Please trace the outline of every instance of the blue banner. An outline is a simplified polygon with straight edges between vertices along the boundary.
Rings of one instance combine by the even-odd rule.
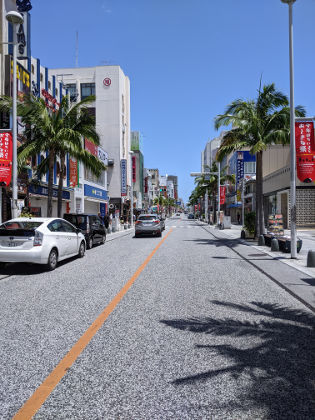
[[[107,200],[107,192],[106,190],[91,186],[87,184],[85,184],[84,187],[84,195],[90,197],[96,198],[100,200]]]
[[[243,179],[244,177],[244,159],[243,152],[237,152],[237,184],[239,183],[240,179]]]
[[[48,187],[33,185],[32,183],[29,187],[29,191],[30,193],[44,196],[48,196]],[[62,199],[70,200],[70,192],[68,191],[63,190],[62,193]],[[58,190],[57,188],[53,188],[53,191],[52,196],[57,198],[58,196]]]

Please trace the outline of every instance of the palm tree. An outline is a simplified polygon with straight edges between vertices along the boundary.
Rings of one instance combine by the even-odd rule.
[[[276,144],[285,144],[289,143],[290,137],[290,113],[288,97],[276,89],[274,84],[264,85],[262,91],[259,87],[257,99],[245,101],[241,99],[237,99],[227,106],[224,114],[218,115],[215,119],[215,129],[232,124],[232,128],[223,135],[222,142],[217,154],[217,160],[221,161],[224,156],[232,152],[248,148],[251,154],[256,154],[256,234],[261,235],[264,231],[263,202],[262,191],[263,180],[262,163],[263,152],[269,145]],[[305,116],[305,109],[301,106],[297,106],[295,109],[296,116],[301,117]]]
[[[18,148],[18,158],[20,163],[26,161],[29,157],[45,151],[47,155],[38,166],[38,173],[41,175],[48,171],[48,195],[47,216],[51,218],[52,212],[53,176],[54,164],[58,156],[60,159],[60,169],[58,191],[58,216],[61,216],[62,197],[63,181],[65,173],[65,159],[67,154],[81,162],[97,176],[106,168],[101,161],[84,149],[82,142],[82,137],[87,138],[97,145],[99,144],[99,137],[95,129],[95,118],[89,114],[87,105],[95,100],[95,96],[91,96],[83,100],[72,107],[69,106],[67,96],[62,99],[59,109],[52,112],[48,109],[44,100],[32,96],[30,97],[24,97],[22,102],[18,103],[18,114],[22,119],[22,123],[25,124],[25,136],[27,140]]]
[[[153,202],[155,205],[159,205],[160,209],[160,213],[162,213],[162,206],[166,205],[165,204],[165,198],[160,194],[159,196],[154,198]]]

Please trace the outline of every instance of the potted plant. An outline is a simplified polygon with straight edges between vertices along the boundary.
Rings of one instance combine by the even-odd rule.
[[[255,227],[256,213],[254,212],[249,212],[245,214],[244,218],[244,222],[243,229],[241,232],[241,238],[245,239],[246,238],[254,238],[255,234]]]

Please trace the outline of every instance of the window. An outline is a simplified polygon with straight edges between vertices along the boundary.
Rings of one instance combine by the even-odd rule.
[[[50,91],[51,87],[51,83],[52,82],[48,81],[48,88]]]
[[[256,172],[256,162],[244,162],[244,173],[247,174],[255,174]]]
[[[76,233],[76,229],[69,223],[65,221],[61,221],[63,228],[64,232],[75,233]]]
[[[82,100],[91,95],[95,95],[95,83],[81,83],[81,100]]]
[[[60,220],[54,220],[47,226],[50,231],[53,232],[63,232],[63,228],[62,221]]]
[[[44,74],[40,73],[40,82],[43,82],[43,75]]]
[[[70,95],[70,102],[75,102],[77,98],[78,94],[77,93],[76,83],[71,83],[66,85],[66,89],[67,89]]]
[[[58,96],[58,89],[56,87],[55,91],[55,95]]]
[[[103,170],[100,176],[98,177],[91,172],[90,170],[85,167],[84,170],[84,176],[85,180],[92,182],[99,185],[104,186],[105,180],[105,173]]]
[[[32,63],[31,68],[31,72],[33,75],[35,71],[34,66]]]

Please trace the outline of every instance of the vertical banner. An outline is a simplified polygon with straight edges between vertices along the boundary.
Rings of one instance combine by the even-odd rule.
[[[127,196],[127,160],[125,159],[121,159],[121,196]]]
[[[136,181],[136,157],[134,156],[132,156],[132,182],[135,183]]]
[[[225,202],[225,195],[226,187],[224,186],[220,186],[220,205],[223,205]]]
[[[314,122],[306,122],[304,123],[296,122],[295,125],[296,150],[297,170],[297,175],[298,179],[302,182],[307,183],[315,182],[315,150],[314,127]]]
[[[0,182],[5,184],[7,186],[11,183],[12,170],[12,153],[13,149],[12,144],[12,136],[11,132],[1,132],[0,135]]]
[[[69,181],[70,187],[74,188],[75,187],[78,185],[78,164],[77,160],[71,157],[69,159],[69,173],[70,179]]]
[[[241,179],[244,178],[244,157],[243,152],[238,152],[237,155],[237,185]]]

